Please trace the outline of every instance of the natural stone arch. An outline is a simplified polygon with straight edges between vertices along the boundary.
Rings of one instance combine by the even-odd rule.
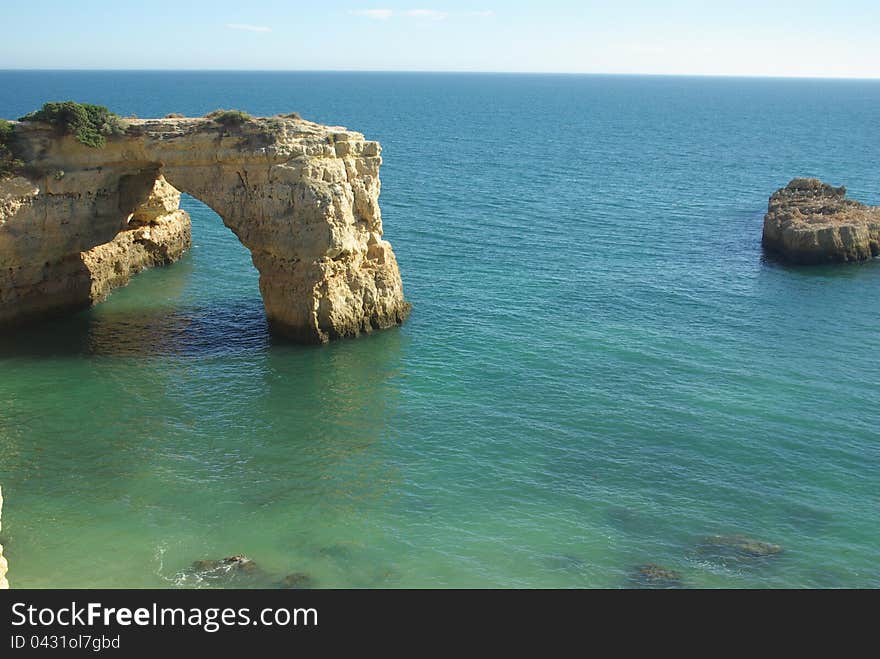
[[[75,274],[75,255],[99,254],[110,245],[129,250],[123,236],[144,217],[153,218],[156,208],[167,214],[178,213],[179,192],[185,192],[211,207],[247,248],[260,275],[260,288],[271,330],[302,342],[323,342],[401,323],[409,312],[391,245],[383,240],[379,196],[380,147],[358,133],[295,119],[260,119],[229,129],[208,119],[132,120],[124,137],[110,140],[103,149],[89,148],[37,124],[20,124],[16,130],[31,169],[42,175],[0,183],[0,269],[0,323],[80,304],[81,290],[68,284],[84,277],[91,281],[91,302],[96,300],[93,268],[86,274]],[[189,242],[188,225],[178,238],[178,245]]]

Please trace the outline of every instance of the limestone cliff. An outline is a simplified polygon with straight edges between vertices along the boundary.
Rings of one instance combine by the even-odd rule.
[[[0,183],[0,236],[4,228],[4,208],[8,217],[20,220],[30,212],[31,219],[43,220],[42,227],[23,225],[20,229],[10,224],[8,231],[34,234],[19,237],[19,254],[0,255],[0,326],[79,309],[104,300],[112,289],[128,284],[131,276],[146,268],[170,263],[178,259],[190,245],[190,220],[188,214],[178,208],[180,194],[159,176],[146,200],[125,219],[124,225],[112,240],[86,251],[64,254],[59,258],[47,257],[42,261],[24,258],[33,248],[42,228],[54,219],[37,215],[43,205],[39,187],[28,179],[18,178]],[[80,197],[71,195],[70,204],[78,202]],[[62,218],[58,225],[67,226],[67,218]]]
[[[3,546],[0,544],[0,589],[8,589],[9,585],[6,576],[8,569],[7,561],[3,554]],[[0,521],[2,521],[2,507],[3,505],[2,488],[0,488]],[[2,523],[0,523],[0,530],[2,530]]]
[[[880,208],[867,206],[846,198],[845,187],[835,188],[815,179],[795,179],[771,196],[763,230],[763,244],[766,249],[794,263],[810,264],[866,260],[880,254]]]
[[[191,228],[189,215],[179,208],[180,193],[159,176],[148,199],[136,209],[128,220],[126,227],[109,242],[82,253],[81,258],[88,272],[90,284],[87,303],[92,304],[104,300],[113,289],[127,284],[133,275],[147,268],[169,264],[179,259],[191,245]]]
[[[91,148],[40,123],[17,123],[14,133],[29,176],[0,181],[0,325],[71,308],[102,299],[112,287],[126,283],[130,274],[144,267],[174,260],[189,244],[188,220],[177,208],[178,191],[187,192],[212,207],[251,252],[253,262],[260,274],[260,288],[271,329],[295,340],[314,343],[399,324],[409,311],[391,244],[383,240],[379,198],[380,146],[358,133],[287,117],[275,117],[226,126],[207,118],[130,119],[124,135],[110,138],[104,148]]]

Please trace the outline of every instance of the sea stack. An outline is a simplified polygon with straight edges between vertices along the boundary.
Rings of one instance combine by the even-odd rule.
[[[17,165],[12,173],[0,177],[0,327],[79,309],[104,299],[112,288],[127,283],[131,275],[146,267],[169,263],[180,257],[190,245],[189,217],[177,207],[182,191],[209,205],[249,250],[257,271],[266,314],[273,332],[301,343],[321,343],[399,324],[409,312],[392,246],[384,239],[379,205],[381,148],[356,131],[304,121],[295,114],[260,119],[237,111],[225,111],[199,118],[118,119],[105,138],[36,120],[6,122]],[[97,106],[76,106],[92,112]]]
[[[834,187],[816,179],[795,179],[771,196],[763,230],[763,245],[766,250],[789,262],[797,264],[816,264],[867,260],[880,254],[880,208],[867,206],[856,201],[847,199],[845,187]]]

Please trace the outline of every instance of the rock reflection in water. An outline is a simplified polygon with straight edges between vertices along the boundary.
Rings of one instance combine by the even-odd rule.
[[[91,355],[133,357],[172,356],[226,356],[267,349],[271,342],[261,300],[257,299],[223,306],[148,308],[101,313],[91,310],[67,319],[54,321],[0,336],[0,357],[28,356]]]

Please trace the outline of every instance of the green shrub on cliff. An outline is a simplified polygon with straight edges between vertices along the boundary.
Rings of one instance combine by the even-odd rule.
[[[284,123],[280,118],[271,118],[260,120],[259,127],[260,132],[268,138],[276,138],[282,134],[284,130]]]
[[[5,178],[12,175],[23,166],[23,162],[14,156],[12,143],[14,128],[10,122],[0,119],[0,179]]]
[[[240,110],[230,110],[219,109],[207,114],[206,118],[210,119],[226,127],[239,126],[245,123],[252,121],[253,117],[249,114]]]
[[[30,113],[19,119],[22,121],[47,123],[55,127],[60,134],[71,135],[82,144],[99,149],[105,145],[107,136],[120,135],[125,132],[125,124],[119,116],[102,106],[65,101],[45,103],[41,109]]]

